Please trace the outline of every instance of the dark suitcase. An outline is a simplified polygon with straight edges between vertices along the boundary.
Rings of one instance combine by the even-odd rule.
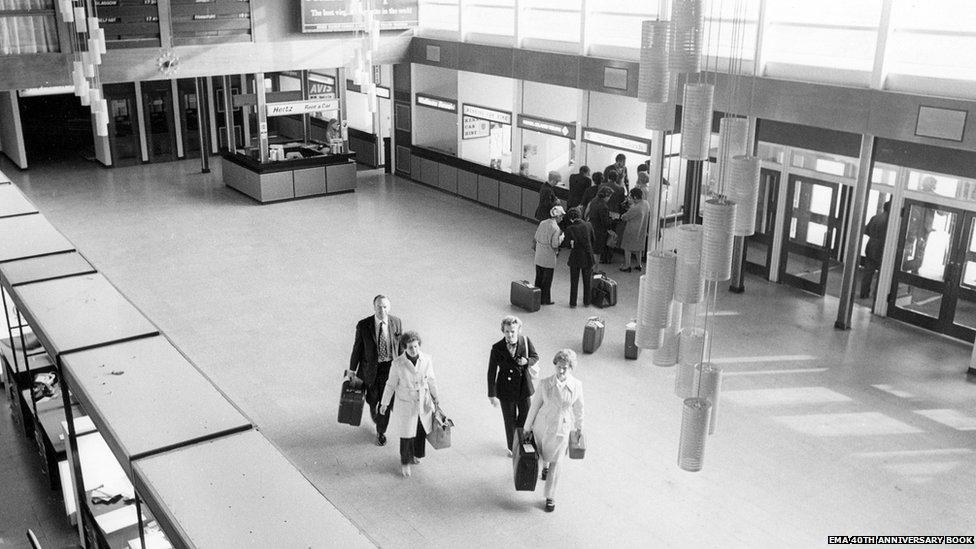
[[[604,321],[598,317],[589,317],[586,322],[583,337],[583,352],[586,354],[594,353],[600,346],[603,340],[605,325]]]
[[[538,455],[533,436],[526,437],[523,428],[517,428],[513,439],[513,468],[515,488],[518,491],[535,491],[536,485],[539,473],[538,468]]]
[[[338,422],[355,426],[359,426],[361,422],[364,405],[365,385],[361,382],[352,382],[347,379],[342,384],[338,417]]]
[[[594,272],[591,288],[591,302],[597,307],[603,308],[617,305],[617,282],[606,276],[605,272]]]
[[[536,287],[525,280],[515,281],[511,282],[510,300],[512,304],[530,312],[536,312],[540,310],[541,306],[541,289]]]
[[[626,324],[625,343],[625,359],[636,359],[639,357],[641,349],[636,344],[636,332],[637,322],[633,321]]]

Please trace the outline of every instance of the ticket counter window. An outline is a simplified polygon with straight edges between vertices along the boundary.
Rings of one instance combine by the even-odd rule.
[[[511,171],[512,163],[512,125],[499,123],[468,116],[462,116],[463,123],[461,153],[462,158],[484,165],[496,170]]]
[[[550,171],[558,172],[562,177],[559,186],[567,187],[570,175],[576,166],[576,145],[575,141],[565,138],[528,130],[522,130],[522,147],[518,174],[541,181],[547,180]]]

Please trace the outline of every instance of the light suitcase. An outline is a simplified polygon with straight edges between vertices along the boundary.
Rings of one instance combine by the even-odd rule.
[[[588,354],[594,353],[600,346],[604,337],[605,323],[600,317],[588,317],[584,330],[582,347],[583,353]]]
[[[352,382],[347,379],[342,384],[338,417],[338,422],[341,423],[355,426],[359,426],[361,422],[364,405],[365,385],[361,382]]]
[[[527,281],[522,280],[511,282],[510,299],[511,303],[516,306],[531,312],[536,312],[540,310],[541,306],[541,289],[536,287]]]
[[[513,439],[513,468],[515,488],[518,491],[535,491],[538,475],[538,455],[533,436],[526,437],[523,428],[517,428]]]
[[[636,344],[636,333],[637,321],[631,321],[626,325],[625,340],[625,359],[636,359],[639,357],[641,349]]]
[[[591,303],[600,308],[615,306],[617,302],[617,282],[610,278],[603,272],[596,272],[593,276],[593,280],[591,286]],[[606,296],[605,298],[600,296]]]
[[[581,433],[574,431],[570,435],[568,447],[568,454],[571,459],[584,459],[586,448],[585,436]]]

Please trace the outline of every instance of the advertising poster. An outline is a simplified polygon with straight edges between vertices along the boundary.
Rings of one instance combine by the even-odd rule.
[[[350,0],[301,0],[302,8],[302,26],[303,32],[330,32],[362,30],[361,17],[357,23],[357,18],[350,12]],[[381,29],[404,29],[418,25],[418,0],[363,0],[363,6],[370,6],[375,13]]]

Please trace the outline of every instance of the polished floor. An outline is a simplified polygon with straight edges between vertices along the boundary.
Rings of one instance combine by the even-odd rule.
[[[838,302],[748,276],[744,295],[718,291],[712,359],[726,370],[716,433],[708,439],[704,470],[691,474],[676,467],[681,402],[674,395],[674,369],[654,367],[647,351],[636,362],[623,359],[624,324],[635,314],[637,273],[609,272],[619,283],[619,305],[606,310],[568,307],[568,268],[559,266],[553,291],[557,304],[532,314],[515,312],[507,301],[510,280],[532,277],[531,225],[456,197],[378,172],[361,172],[357,193],[261,206],[220,184],[220,171],[204,176],[194,161],[106,170],[88,164],[40,166],[19,173],[4,161],[0,166],[121,291],[154,320],[344,514],[382,547],[533,546],[586,547],[817,547],[833,534],[976,534],[976,386],[965,376],[972,347],[876,316],[857,306],[851,332],[832,328]],[[544,513],[542,493],[515,492],[504,446],[501,416],[486,399],[485,372],[489,346],[499,338],[500,317],[519,313],[547,366],[558,348],[579,349],[583,325],[589,314],[607,319],[607,337],[597,354],[582,356],[577,373],[584,386],[589,447],[585,461],[565,461],[554,514]],[[430,451],[409,480],[400,477],[396,446],[375,447],[368,417],[359,429],[336,423],[339,384],[350,353],[355,322],[371,313],[370,301],[377,292],[391,296],[393,312],[422,334],[424,350],[433,356],[443,406],[457,422],[452,449]],[[0,532],[14,502],[0,497]]]

